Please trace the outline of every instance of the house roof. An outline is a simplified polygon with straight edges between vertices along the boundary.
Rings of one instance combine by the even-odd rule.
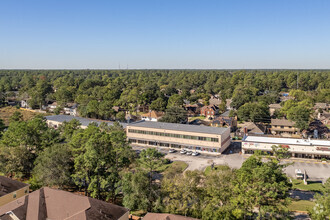
[[[269,107],[269,108],[280,109],[283,107],[281,105],[277,103],[272,103],[274,104],[270,104]]]
[[[141,115],[142,117],[157,118],[157,119],[163,116],[164,114],[164,112],[158,112],[153,110],[149,112]]]
[[[99,125],[103,122],[107,123],[110,127],[111,126],[115,123],[113,121],[99,120],[95,119],[85,118],[68,115],[53,115],[49,116],[45,116],[46,120],[49,120],[58,122],[63,123],[64,121],[68,122],[74,119],[78,120],[81,124],[83,126],[87,126],[91,123],[96,123]],[[122,128],[126,128],[127,124],[128,123],[121,123],[120,121],[120,124],[124,127]]]
[[[180,131],[189,132],[201,133],[214,134],[223,134],[228,128],[215,127],[205,126],[193,125],[185,124],[171,123],[159,122],[139,121],[140,122],[135,122],[128,125],[131,127],[140,127],[157,129],[168,130]]]
[[[242,129],[246,128],[248,133],[259,134],[264,134],[265,130],[266,130],[265,126],[264,126],[260,124],[256,124],[252,122],[247,122],[249,123],[246,123],[244,127]]]
[[[294,126],[295,124],[295,123],[286,119],[271,119],[271,125],[284,126]]]
[[[201,108],[202,111],[206,109],[211,109],[215,111],[219,109],[216,105],[207,105],[209,106],[205,106]]]
[[[327,103],[315,103],[314,108],[318,108],[325,109],[329,106],[328,105]]]
[[[197,220],[199,219],[188,217],[186,217],[178,215],[162,213],[147,213],[143,218],[143,220]]]
[[[26,186],[28,186],[28,184],[17,181],[3,176],[0,176],[0,197],[15,191],[22,188]]]
[[[60,190],[53,189],[46,187],[33,192],[12,202],[0,207],[0,213],[1,219],[7,217],[7,212],[11,211],[20,219],[65,219],[70,220],[79,219],[101,219],[114,220],[119,219],[129,211],[128,209],[109,203],[99,200],[83,196]]]

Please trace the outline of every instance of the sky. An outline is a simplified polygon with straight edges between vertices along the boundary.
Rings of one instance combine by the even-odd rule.
[[[189,0],[60,0],[0,0],[0,69],[138,69],[330,69],[330,1],[325,0]]]

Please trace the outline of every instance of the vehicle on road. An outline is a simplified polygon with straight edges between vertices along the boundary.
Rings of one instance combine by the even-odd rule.
[[[188,155],[192,155],[193,152],[191,151],[187,151],[186,154]]]
[[[186,154],[188,152],[186,150],[182,149],[180,152],[180,154]]]
[[[304,179],[304,173],[299,169],[295,169],[295,175],[297,179]]]
[[[195,151],[195,152],[192,153],[192,156],[198,156],[199,154],[199,153]]]
[[[175,153],[177,151],[175,149],[171,148],[169,149],[169,153]]]

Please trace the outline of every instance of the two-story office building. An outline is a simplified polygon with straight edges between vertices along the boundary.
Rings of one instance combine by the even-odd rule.
[[[202,153],[220,154],[229,146],[231,141],[230,134],[230,128],[214,127],[181,124],[157,122],[140,121],[135,123],[127,124],[126,130],[128,139],[132,145],[145,146],[149,147],[180,148],[188,149]]]
[[[248,154],[252,153],[257,150],[263,151],[271,154],[273,145],[280,145],[287,148],[292,153],[292,157],[305,158],[312,158],[319,159],[323,158],[330,159],[330,141],[324,140],[305,139],[283,138],[270,137],[258,136],[246,136],[242,141],[242,154],[246,153]]]

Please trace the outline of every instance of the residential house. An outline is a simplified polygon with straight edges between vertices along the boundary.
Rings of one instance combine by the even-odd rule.
[[[147,213],[143,218],[143,220],[197,220],[199,219],[188,217],[187,217],[179,215],[170,214],[164,213]]]
[[[188,104],[184,105],[184,108],[187,112],[188,117],[192,117],[200,114],[201,107],[204,106],[200,103],[196,103],[198,104]]]
[[[141,114],[141,119],[147,121],[152,121],[157,122],[164,114],[164,112],[159,112],[152,110],[150,111],[149,112],[142,115]]]
[[[67,103],[65,107],[63,108],[64,114],[75,116],[78,116],[78,112],[77,111],[78,105],[75,103]]]
[[[295,127],[295,123],[286,119],[271,119],[271,133],[275,135],[280,134],[284,134],[291,135],[297,133],[298,129],[296,128]]]
[[[292,99],[294,98],[290,96],[288,92],[280,92],[280,101],[282,102],[286,101],[290,99]]]
[[[272,104],[270,104],[269,107],[270,116],[273,116],[275,112],[276,111],[281,109],[282,107],[280,104],[276,103]]]
[[[19,198],[28,194],[29,192],[29,185],[12,179],[2,176],[0,176],[0,207],[13,201]]]
[[[219,106],[221,103],[221,99],[219,97],[215,96],[212,95],[210,99],[209,98],[209,103],[210,105],[214,105]]]
[[[226,111],[218,117],[214,118],[214,119],[211,124],[211,126],[218,127],[230,127],[232,132],[233,131],[236,130],[237,126],[237,117],[230,117],[229,115],[230,111]]]
[[[315,103],[314,108],[315,110],[322,109],[323,111],[327,111],[329,108],[329,104],[325,103]]]
[[[239,136],[252,135],[263,135],[265,134],[267,130],[265,125],[261,124],[262,123],[247,122],[238,130],[238,134]]]
[[[213,105],[207,105],[209,106],[205,106],[201,108],[200,114],[208,118],[208,117],[212,117],[212,118],[218,114],[219,112],[219,108],[217,106]]]
[[[87,220],[101,219],[108,220],[129,220],[129,209],[89,197],[83,196],[60,190],[44,187],[7,204],[0,207],[0,219],[24,219],[29,220],[42,219],[46,219]]]
[[[58,106],[57,102],[53,102],[49,104],[48,103],[48,108],[50,112],[54,112],[54,111]]]
[[[20,106],[23,108],[29,108],[28,101],[27,99],[23,99],[22,101],[21,99]]]
[[[318,113],[318,117],[317,117],[319,121],[320,121],[325,125],[329,125],[330,127],[330,113],[326,112],[322,112],[324,113]]]

